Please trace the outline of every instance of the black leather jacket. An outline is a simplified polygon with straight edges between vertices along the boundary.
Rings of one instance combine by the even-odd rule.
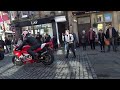
[[[25,38],[25,39],[21,45],[16,49],[21,50],[23,46],[27,44],[27,45],[34,46],[40,44],[37,40],[37,39],[29,35],[28,34]]]

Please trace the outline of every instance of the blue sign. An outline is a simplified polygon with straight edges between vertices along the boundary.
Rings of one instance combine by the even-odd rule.
[[[105,22],[111,22],[112,20],[112,14],[110,13],[106,13],[108,14],[104,14],[105,20]]]

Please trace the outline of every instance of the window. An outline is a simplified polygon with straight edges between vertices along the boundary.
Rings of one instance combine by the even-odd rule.
[[[103,15],[97,15],[97,22],[103,22]]]
[[[112,14],[110,13],[106,13],[105,15],[104,13],[105,22],[112,22]]]
[[[24,18],[28,17],[28,13],[30,12],[26,11],[21,11],[22,17],[23,18]]]

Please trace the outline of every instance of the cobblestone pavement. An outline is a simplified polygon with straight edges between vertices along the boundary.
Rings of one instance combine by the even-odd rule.
[[[92,67],[88,57],[86,53],[80,51],[80,49],[77,49],[76,53],[77,55],[76,59],[72,58],[71,53],[68,59],[65,59],[64,55],[62,50],[60,50],[56,52],[55,53],[55,60],[53,64],[49,66],[45,66],[41,63],[25,64],[27,65],[19,66],[14,66],[11,61],[12,57],[12,55],[6,55],[5,59],[1,61],[0,62],[0,79],[97,79],[97,77],[95,73],[93,68]]]
[[[112,47],[110,52],[101,53],[100,51],[100,47],[96,47],[96,50],[91,50],[90,47],[87,47],[87,51],[82,53],[86,53],[90,61],[92,66],[94,69],[98,79],[120,79],[120,47],[118,47],[117,52],[113,52]],[[107,51],[107,46],[106,49]]]

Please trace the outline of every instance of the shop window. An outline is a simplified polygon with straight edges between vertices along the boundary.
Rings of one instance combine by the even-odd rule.
[[[103,31],[103,24],[98,24],[98,30],[102,29]]]
[[[97,15],[97,22],[103,22],[103,15]]]

